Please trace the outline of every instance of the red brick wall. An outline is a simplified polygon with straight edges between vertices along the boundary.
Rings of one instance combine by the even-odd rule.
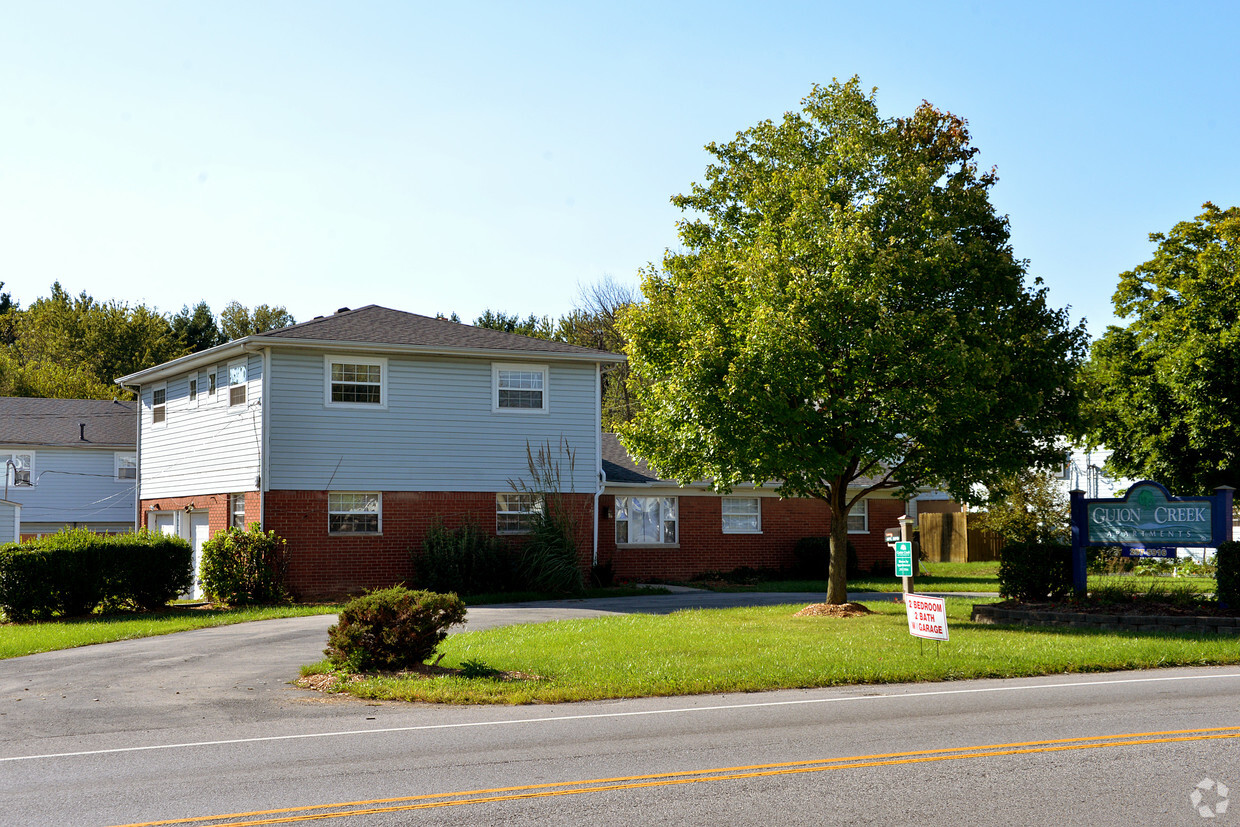
[[[684,580],[706,571],[727,572],[742,566],[763,569],[787,570],[795,565],[793,549],[802,537],[829,536],[831,521],[827,505],[821,500],[761,498],[761,534],[723,534],[721,498],[712,495],[679,497],[679,547],[617,547],[615,543],[614,496],[604,495],[599,504],[607,516],[599,521],[599,562],[611,562],[615,576],[621,580],[659,579]],[[867,571],[876,563],[892,560],[892,551],[884,542],[884,529],[897,526],[905,507],[903,501],[874,499],[869,503],[869,531],[865,534],[850,534],[862,570]]]
[[[450,530],[469,518],[491,533],[495,533],[495,494],[470,492],[383,492],[381,536],[340,536],[328,534],[328,493],[324,491],[267,491],[265,527],[289,541],[289,589],[300,598],[336,597],[402,583],[416,588],[417,583],[412,558],[434,520],[439,517]],[[592,551],[592,495],[567,495],[578,524],[577,544],[583,571],[589,573]],[[504,536],[519,542],[519,537]]]
[[[188,506],[192,506],[195,513],[204,511],[208,513],[209,532],[211,536],[228,527],[229,513],[229,492],[216,494],[145,499],[140,502],[143,527],[149,526],[148,515],[154,505],[160,506],[157,510],[165,512],[183,510]],[[259,522],[260,496],[258,491],[245,492],[247,521]]]

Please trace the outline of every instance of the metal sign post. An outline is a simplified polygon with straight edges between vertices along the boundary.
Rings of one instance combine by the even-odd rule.
[[[905,593],[911,594],[915,592],[912,545],[912,531],[913,519],[905,515],[899,518],[901,537],[901,542],[896,544],[897,576],[902,576],[903,589]],[[901,558],[901,547],[905,552],[907,561],[906,574],[902,574],[900,566]]]

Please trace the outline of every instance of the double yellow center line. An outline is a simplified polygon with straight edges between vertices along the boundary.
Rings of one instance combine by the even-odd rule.
[[[166,825],[199,825],[203,827],[248,827],[255,825],[286,824],[366,815],[613,791],[906,764],[1090,749],[1240,738],[1240,727],[1217,728],[1108,735],[1091,737],[987,745],[696,770],[668,773],[583,780],[337,803],[128,824],[116,827],[162,827]]]

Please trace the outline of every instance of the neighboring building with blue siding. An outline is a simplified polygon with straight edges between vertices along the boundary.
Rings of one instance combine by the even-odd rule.
[[[0,459],[5,473],[5,492],[0,497],[21,505],[21,535],[27,538],[56,532],[65,527],[79,527],[109,533],[133,530],[136,511],[136,403],[129,401],[0,397]]]
[[[578,544],[586,569],[595,551],[601,467],[600,379],[602,366],[624,358],[611,353],[460,324],[371,305],[248,337],[118,379],[140,392],[138,458],[140,519],[153,529],[182,536],[196,546],[228,526],[258,522],[289,540],[291,586],[301,596],[352,592],[411,579],[411,555],[436,519],[452,526],[468,518],[500,534],[518,528],[533,503],[515,494],[513,484],[529,478],[529,452],[550,446],[561,464],[562,489],[570,494],[581,530]]]

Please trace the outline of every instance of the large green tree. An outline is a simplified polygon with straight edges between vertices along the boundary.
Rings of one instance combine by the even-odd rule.
[[[7,395],[101,398],[128,394],[112,383],[115,378],[183,355],[186,351],[173,332],[169,320],[153,308],[116,301],[100,302],[84,291],[74,298],[58,283],[54,283],[50,296],[35,300],[27,309],[11,311],[14,341],[0,356],[0,391]]]
[[[228,341],[220,330],[215,317],[206,301],[201,301],[191,310],[187,304],[178,314],[171,317],[170,321],[174,335],[188,352],[197,353]]]
[[[777,483],[783,494],[825,499],[833,517],[828,603],[846,602],[847,514],[860,498],[876,491],[936,484],[968,499],[977,483],[994,484],[1003,473],[1060,459],[1056,439],[1076,417],[1075,377],[1085,348],[1085,329],[1048,305],[1044,288],[1026,286],[1025,264],[1012,256],[1007,219],[996,214],[987,196],[996,176],[978,170],[965,122],[924,102],[909,118],[883,118],[856,78],[813,89],[801,110],[747,129],[725,145],[710,144],[706,182],[671,200],[688,214],[678,225],[682,248],[643,274],[644,301],[621,317],[641,410],[620,432],[626,445],[665,476],[681,481],[708,479],[722,492],[742,482]]]
[[[1125,326],[1111,326],[1094,345],[1087,371],[1091,435],[1112,451],[1107,466],[1122,475],[1159,481],[1176,493],[1205,494],[1217,485],[1240,485],[1240,236],[1240,208],[1221,209],[1208,202],[1195,220],[1179,222],[1168,232],[1149,235],[1158,246],[1152,259],[1121,275],[1113,300],[1117,316],[1129,321]]]

